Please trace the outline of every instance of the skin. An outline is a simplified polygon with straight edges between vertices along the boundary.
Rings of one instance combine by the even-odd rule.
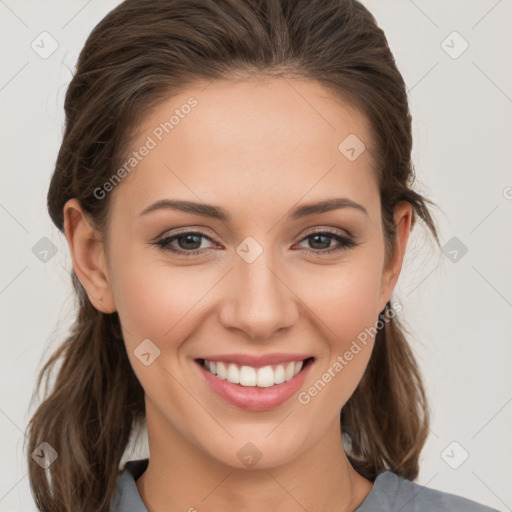
[[[355,472],[345,456],[339,424],[339,412],[361,379],[373,348],[373,339],[305,406],[294,397],[273,410],[254,412],[241,410],[221,400],[198,375],[193,359],[206,355],[237,352],[255,354],[282,352],[314,353],[315,362],[301,390],[308,390],[366,328],[374,325],[397,283],[410,230],[412,210],[408,202],[397,205],[394,216],[397,229],[395,252],[385,260],[378,187],[374,174],[369,126],[365,117],[312,80],[261,78],[236,82],[220,81],[194,86],[149,112],[132,146],[139,149],[153,129],[193,95],[199,103],[111,193],[111,218],[105,240],[100,239],[75,198],[65,203],[65,230],[76,273],[96,308],[107,313],[119,312],[130,362],[145,392],[150,461],[147,471],[137,480],[137,488],[149,512],[172,510],[251,511],[354,510],[370,492],[373,483]],[[232,215],[231,223],[174,210],[160,210],[141,217],[140,212],[158,199],[172,198],[219,205]],[[150,243],[183,230],[201,232],[213,239],[202,238],[203,255],[179,256]],[[365,207],[367,215],[354,208],[339,209],[294,220],[285,218],[291,207],[334,197],[347,197]],[[349,235],[358,245],[325,255],[320,252],[340,244],[332,237],[320,245],[305,236],[315,229]],[[349,161],[337,147],[350,134],[356,134],[368,148],[355,161]],[[235,250],[247,236],[253,237],[264,250],[256,260],[248,264]],[[160,356],[149,366],[143,365],[133,351],[148,337],[160,350]],[[249,441],[262,453],[257,464],[248,468],[236,454]],[[179,251],[178,239],[171,243]]]

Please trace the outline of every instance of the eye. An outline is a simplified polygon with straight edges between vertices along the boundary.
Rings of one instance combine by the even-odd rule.
[[[345,236],[335,232],[327,231],[315,231],[305,236],[301,241],[302,242],[306,240],[315,247],[313,250],[307,248],[303,250],[308,254],[315,255],[332,253],[337,251],[349,249],[358,245],[355,241]],[[338,245],[331,247],[332,240],[336,241]]]
[[[200,232],[183,232],[170,236],[166,237],[154,243],[156,245],[164,250],[175,253],[182,254],[186,256],[201,254],[205,252],[208,248],[201,248],[202,238],[213,242],[211,238]],[[172,246],[172,242],[177,242],[178,248]]]
[[[171,236],[167,236],[153,243],[164,250],[181,255],[188,256],[192,256],[205,253],[210,247],[201,247],[203,240],[214,242],[210,237],[201,232],[181,232]],[[299,243],[306,241],[313,245],[313,249],[303,248],[302,250],[311,255],[322,255],[332,253],[336,251],[347,250],[359,244],[351,239],[338,233],[324,230],[310,233],[304,237]],[[333,241],[337,242],[337,246],[331,247]]]

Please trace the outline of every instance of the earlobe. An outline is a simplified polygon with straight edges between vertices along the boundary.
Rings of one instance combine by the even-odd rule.
[[[383,270],[380,293],[380,302],[381,308],[379,311],[384,308],[386,304],[389,300],[397,282],[400,274],[412,224],[412,206],[407,201],[403,201],[395,207],[394,221],[395,225],[395,238],[394,251],[387,262]]]
[[[94,229],[89,222],[77,199],[73,198],[66,202],[63,209],[64,217],[64,230],[70,251],[75,272],[78,278],[86,290],[91,302],[96,309],[105,313],[111,313],[116,310],[111,290],[103,243]]]

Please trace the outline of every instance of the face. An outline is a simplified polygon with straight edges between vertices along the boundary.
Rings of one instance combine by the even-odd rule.
[[[95,305],[106,312],[117,311],[122,323],[128,357],[146,395],[146,411],[150,437],[160,435],[162,440],[181,438],[199,455],[236,467],[247,467],[246,455],[263,454],[259,467],[271,467],[290,461],[316,444],[334,423],[339,427],[339,412],[356,387],[368,363],[374,341],[371,335],[355,350],[353,343],[368,328],[374,326],[394,287],[399,272],[410,223],[410,208],[398,211],[400,244],[395,258],[385,261],[378,186],[372,168],[372,143],[366,118],[313,81],[274,78],[238,82],[218,81],[193,87],[154,109],[139,128],[131,150],[138,152],[137,162],[119,185],[110,191],[111,213],[104,256],[98,259],[98,267],[80,268],[80,254],[74,256],[75,268]],[[339,199],[335,209],[304,207]],[[341,144],[350,135],[355,154]],[[167,206],[159,201],[180,201],[182,208]],[[354,135],[366,145],[365,151],[354,145]],[[172,128],[164,124],[177,109]]]

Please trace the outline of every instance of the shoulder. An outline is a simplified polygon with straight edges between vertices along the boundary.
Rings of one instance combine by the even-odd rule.
[[[123,470],[119,473],[115,493],[112,500],[110,512],[147,512],[136,486],[136,481],[141,474],[145,471],[149,462],[149,458],[127,461]]]
[[[497,510],[460,496],[429,488],[405,479],[390,471],[386,471],[378,475],[370,493],[355,512],[371,512],[375,511],[384,512],[433,512],[498,512]]]

